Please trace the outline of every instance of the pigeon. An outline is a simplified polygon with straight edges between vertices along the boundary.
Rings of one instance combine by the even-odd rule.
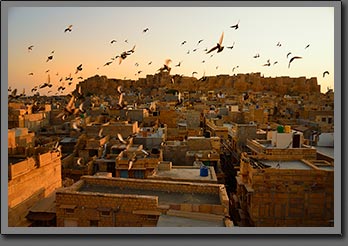
[[[327,71],[326,70],[323,74],[323,79],[325,76],[325,74],[329,75],[329,72]]]
[[[72,26],[74,25],[69,25],[64,31],[64,33],[68,31],[71,32],[72,30]]]
[[[53,55],[52,55],[48,56],[48,57],[46,61],[47,62],[53,59]]]
[[[117,42],[117,41],[113,39],[113,41],[112,39],[110,43],[112,44]]]
[[[270,59],[268,59],[266,64],[262,65],[265,66],[270,66],[271,64],[270,63]]]
[[[117,133],[117,136],[120,142],[124,144],[128,144],[123,138],[121,134],[119,133]]]
[[[147,32],[149,29],[150,28],[145,28],[143,31],[143,33]]]
[[[120,56],[118,56],[119,60],[119,64],[121,64],[122,61],[128,57],[126,56],[132,55],[130,54],[134,53],[136,45],[134,45],[132,49],[127,51],[122,52]]]
[[[82,71],[82,64],[80,64],[76,69],[75,75],[76,74],[80,71]]]
[[[203,76],[198,80],[201,81],[206,81],[207,79],[207,77],[205,75],[205,70],[203,74]]]
[[[103,133],[102,135],[103,131],[103,128],[101,128],[98,133],[98,137],[101,138],[103,138]]]
[[[232,26],[230,26],[230,28],[234,28],[235,30],[239,28],[239,20],[238,23]]]
[[[171,69],[169,66],[169,62],[170,63],[173,61],[170,59],[166,59],[164,64],[163,67],[162,67],[159,69],[157,69],[161,72],[166,71],[168,71],[169,74]]]
[[[306,49],[311,45],[309,44],[304,48]]]
[[[112,62],[111,60],[110,62],[106,62],[103,66],[107,66],[111,64]]]
[[[234,47],[235,42],[234,41],[232,46],[227,46],[227,48],[231,49],[235,48]]]
[[[187,42],[185,41],[184,41],[180,44],[183,45]]]
[[[254,58],[259,58],[260,56],[258,52],[255,56],[252,57]]]
[[[32,51],[33,47],[34,47],[34,45],[30,45],[28,48],[28,52]]]
[[[289,52],[286,57],[288,58],[288,56],[292,53],[290,52]]]
[[[197,45],[201,43],[203,40],[202,39],[198,41]]]
[[[288,68],[290,68],[290,66],[291,62],[295,59],[302,59],[302,57],[296,56],[295,56],[291,58],[288,65]]]
[[[181,61],[176,65],[174,66],[176,67],[180,67],[181,63]]]
[[[223,36],[224,38],[224,33],[223,31],[220,37],[219,41],[216,46],[215,46],[209,50],[206,54],[207,54],[217,49],[217,53],[221,52],[222,51],[224,47],[222,46]]]

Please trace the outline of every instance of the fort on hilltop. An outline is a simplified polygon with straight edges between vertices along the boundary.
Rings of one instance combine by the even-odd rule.
[[[194,77],[190,77],[175,75],[169,75],[166,71],[152,75],[148,75],[144,78],[140,78],[137,80],[110,79],[105,76],[96,75],[85,80],[76,85],[81,88],[81,92],[86,95],[90,94],[105,95],[114,94],[115,91],[118,85],[122,85],[124,89],[141,89],[144,93],[144,90],[157,90],[164,87],[171,89],[175,89],[183,91],[196,91],[207,92],[211,90],[217,91],[221,90],[225,93],[232,94],[249,91],[259,92],[266,91],[290,95],[298,95],[302,93],[320,94],[321,89],[315,77],[310,78],[302,77],[292,78],[288,76],[274,77],[264,77],[259,73],[236,74],[232,76],[226,75],[209,76],[203,81]],[[172,76],[175,79],[173,84]]]

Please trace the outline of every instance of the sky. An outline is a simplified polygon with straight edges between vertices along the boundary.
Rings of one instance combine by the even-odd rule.
[[[182,74],[190,77],[194,71],[197,78],[222,74],[254,73],[259,72],[265,77],[287,76],[296,77],[317,78],[322,92],[326,92],[328,87],[334,90],[334,7],[329,7],[11,7],[8,12],[8,84],[12,89],[17,88],[18,93],[22,92],[24,87],[27,95],[32,95],[31,89],[48,81],[48,74],[53,87],[39,90],[41,95],[54,95],[57,91],[58,86],[62,85],[68,88],[61,94],[67,94],[73,90],[78,82],[98,74],[117,79],[133,79],[144,78],[148,74],[156,74],[167,58],[171,60],[171,74]],[[131,50],[135,44],[135,51],[119,64],[117,59],[107,66],[102,66],[124,51]],[[224,32],[223,43],[224,49],[219,54],[215,51],[208,54],[204,50],[213,48],[219,40]],[[294,56],[299,56],[303,58],[294,60],[288,69],[289,59]],[[73,78],[71,86],[65,79],[71,74]],[[76,67],[82,63],[82,70],[75,74]],[[71,32],[63,32],[69,25],[73,25]],[[263,66],[269,58],[271,66]],[[239,29],[230,28],[239,22]],[[53,60],[46,61],[49,55],[53,55]],[[323,71],[329,71],[328,75],[323,76]],[[258,53],[260,58],[252,58]],[[27,49],[33,44],[32,51]],[[148,27],[147,33],[142,31]],[[181,61],[180,67],[175,66]],[[80,75],[84,79],[77,79]],[[117,41],[111,44],[111,40]]]

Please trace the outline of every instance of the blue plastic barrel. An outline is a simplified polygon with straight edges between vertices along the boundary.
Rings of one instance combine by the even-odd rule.
[[[203,166],[200,167],[200,176],[204,177],[208,176],[208,167],[207,167],[203,165]]]

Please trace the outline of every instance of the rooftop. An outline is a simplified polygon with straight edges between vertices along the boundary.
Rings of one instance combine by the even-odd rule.
[[[271,168],[286,169],[296,169],[309,170],[314,169],[305,163],[299,160],[283,161],[276,161],[264,160],[260,160],[261,163],[271,167]]]
[[[78,191],[81,192],[91,192],[113,194],[135,195],[154,196],[158,196],[158,205],[165,204],[186,204],[184,203],[193,204],[210,204],[219,205],[220,201],[219,194],[204,194],[190,193],[176,192],[172,192],[153,190],[148,190],[129,188],[123,188],[116,186],[97,185],[95,184],[84,183]]]
[[[334,147],[321,147],[317,146],[315,147],[317,150],[317,152],[330,157],[334,159]]]
[[[206,182],[217,183],[217,178],[213,167],[209,167],[208,176],[200,176],[200,168],[198,167],[194,167],[191,166],[187,167],[174,167],[169,170],[161,170],[159,169],[153,176],[147,177],[149,178],[153,178],[176,180],[184,181],[201,182]]]
[[[161,214],[159,218],[157,223],[157,227],[224,227],[224,225],[223,220],[218,221],[198,219],[181,217],[182,216],[165,215]]]

